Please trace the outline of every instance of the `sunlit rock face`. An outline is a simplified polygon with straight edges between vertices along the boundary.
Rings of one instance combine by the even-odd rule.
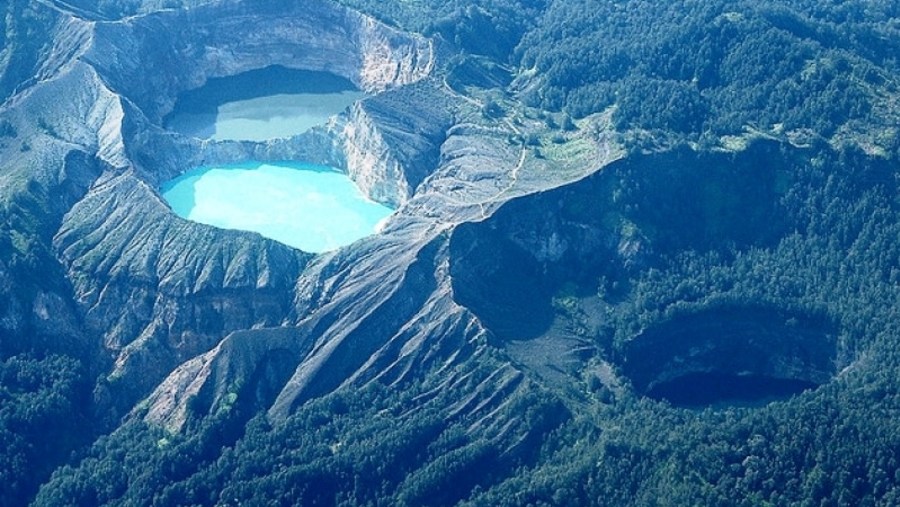
[[[179,93],[200,87],[211,78],[230,76],[275,65],[293,69],[328,72],[347,79],[364,92],[375,92],[415,82],[426,76],[435,64],[432,44],[422,37],[406,34],[376,22],[356,12],[328,3],[318,3],[313,9],[304,4],[273,2],[260,4],[220,3],[198,6],[190,9],[158,12],[124,22],[98,25],[93,49],[84,57],[110,79],[110,86],[131,99],[150,119],[158,122],[173,109]]]

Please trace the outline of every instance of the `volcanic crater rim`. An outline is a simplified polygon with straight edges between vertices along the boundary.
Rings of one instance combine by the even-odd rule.
[[[726,305],[686,312],[650,326],[633,337],[625,347],[622,372],[639,394],[680,407],[691,408],[734,406],[759,406],[772,401],[787,399],[830,382],[839,373],[836,325],[826,317],[810,312],[764,306],[742,305]]]

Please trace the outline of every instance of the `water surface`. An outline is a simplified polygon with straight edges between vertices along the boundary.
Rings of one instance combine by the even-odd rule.
[[[250,163],[196,168],[162,186],[162,194],[175,213],[186,219],[222,228],[251,231],[307,252],[318,253],[333,250],[376,232],[380,223],[388,217],[393,210],[365,197],[354,183],[344,174],[328,167],[299,163],[281,163],[275,164]]]
[[[305,132],[315,126],[324,125],[330,117],[340,113],[355,102],[365,97],[350,81],[326,72],[301,71],[274,66],[234,76],[210,79],[203,87],[183,93],[179,98],[172,113],[163,121],[168,128],[189,136],[217,140],[239,140],[260,141],[289,137]]]

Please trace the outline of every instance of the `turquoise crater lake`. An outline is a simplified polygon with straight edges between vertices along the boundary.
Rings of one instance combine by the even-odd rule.
[[[349,177],[332,168],[303,163],[257,163],[250,163],[196,168],[162,186],[161,193],[176,214],[189,220],[222,228],[257,232],[266,237],[308,252],[319,253],[336,249],[378,231],[379,224],[394,210],[366,198]],[[167,128],[194,137],[219,140],[263,141],[294,136],[326,122],[364,96],[350,81],[333,74],[272,66],[232,76],[209,79],[203,86],[180,95],[171,114],[163,121]]]
[[[381,223],[392,213],[392,209],[367,198],[346,175],[328,167],[302,163],[247,163],[194,169],[167,183],[160,190],[174,212],[185,219],[222,228],[257,232],[264,236],[305,251],[315,253],[330,251],[377,232]]]

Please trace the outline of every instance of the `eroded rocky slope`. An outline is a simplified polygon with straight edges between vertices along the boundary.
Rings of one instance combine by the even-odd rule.
[[[337,397],[387,390],[372,407],[339,416],[391,421],[348,452],[359,452],[396,428],[413,427],[392,452],[402,477],[378,467],[385,488],[412,504],[435,498],[448,505],[515,478],[513,471],[534,465],[542,448],[561,461],[608,430],[600,420],[620,422],[669,395],[678,383],[729,377],[801,382],[803,388],[838,389],[844,379],[867,367],[866,355],[886,341],[873,324],[891,321],[885,302],[897,295],[897,249],[880,243],[877,256],[866,246],[897,226],[897,170],[877,157],[751,135],[703,148],[680,145],[626,153],[606,111],[561,127],[548,113],[524,107],[509,92],[451,85],[439,42],[402,31],[332,3],[210,1],[159,9],[150,1],[121,18],[98,13],[91,2],[47,2],[36,5],[51,42],[21,67],[39,69],[32,80],[5,72],[8,97],[0,108],[0,158],[3,210],[0,270],[0,354],[44,348],[89,358],[95,422],[104,430],[184,438],[221,426],[216,453],[238,441],[245,423],[289,426]],[[159,196],[158,185],[197,165],[250,160],[304,160],[342,168],[371,198],[399,207],[381,233],[334,252],[313,256],[251,233],[216,229],[177,218]],[[273,65],[337,74],[371,95],[325,125],[292,138],[261,142],[220,142],[184,137],[161,126],[180,94],[207,81]],[[340,466],[342,441],[329,442],[326,471]],[[580,436],[575,443],[552,440],[569,429]],[[492,475],[471,477],[483,467],[495,467]],[[88,502],[116,501],[96,493]],[[78,470],[91,476],[90,458]],[[165,452],[167,437],[153,443]]]
[[[217,3],[184,10],[168,10],[110,22],[88,20],[58,4],[37,6],[51,22],[52,46],[43,55],[36,83],[13,96],[4,107],[4,190],[14,216],[20,199],[42,199],[28,210],[28,227],[19,227],[18,234],[35,233],[44,251],[55,256],[67,274],[50,282],[66,291],[50,298],[76,303],[77,311],[69,306],[63,324],[40,324],[56,315],[35,319],[26,312],[42,294],[10,294],[5,327],[11,336],[30,333],[36,327],[69,329],[85,347],[106,349],[115,359],[110,388],[116,396],[102,396],[126,409],[179,363],[214,346],[231,331],[280,324],[289,312],[294,282],[310,256],[254,235],[225,231],[186,222],[174,216],[155,190],[160,183],[196,164],[220,161],[298,159],[348,167],[370,193],[388,202],[403,202],[411,193],[403,172],[416,158],[436,153],[441,118],[422,131],[396,118],[390,122],[360,119],[363,110],[304,137],[267,143],[205,143],[166,132],[159,125],[179,94],[212,78],[277,64],[305,70],[326,70],[346,78],[371,94],[423,80],[432,70],[436,56],[430,41],[392,29],[351,11],[325,3],[316,9]],[[398,136],[417,149],[347,164],[355,155],[347,151],[344,131],[370,132],[371,143],[389,143]],[[375,153],[386,154],[385,147],[372,148]]]

